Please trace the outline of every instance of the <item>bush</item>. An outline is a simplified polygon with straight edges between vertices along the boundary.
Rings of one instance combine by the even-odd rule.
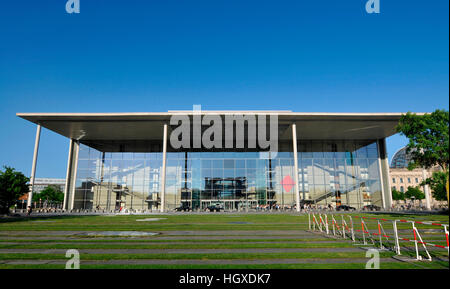
[[[405,197],[409,199],[413,199],[413,198],[417,200],[421,200],[425,198],[425,194],[417,187],[408,187],[408,189],[405,193]]]
[[[395,190],[397,189],[392,189],[392,199],[397,201],[404,200],[405,200],[405,194],[402,192]]]

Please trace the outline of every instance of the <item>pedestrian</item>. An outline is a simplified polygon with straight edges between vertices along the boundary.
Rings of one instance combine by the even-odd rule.
[[[31,206],[28,206],[27,211],[27,216],[30,216],[32,212],[32,210]]]

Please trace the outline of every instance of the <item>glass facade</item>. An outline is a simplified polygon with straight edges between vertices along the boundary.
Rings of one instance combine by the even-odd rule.
[[[211,205],[220,204],[226,210],[251,210],[263,206],[291,209],[296,204],[295,191],[295,173],[292,149],[286,144],[286,151],[279,151],[275,159],[261,159],[258,152],[167,152],[165,195],[165,209],[185,208],[195,210],[203,210]],[[299,197],[302,204],[314,204],[318,206],[328,206],[349,205],[358,209],[369,204],[382,205],[379,153],[376,141],[356,141],[298,141],[298,163]],[[143,211],[160,209],[161,203],[161,186],[162,152],[101,152],[86,145],[80,144],[77,167],[74,202],[74,209],[89,209],[116,210],[125,209]]]
[[[391,168],[407,168],[411,159],[411,155],[406,152],[407,148],[405,147],[403,147],[403,148],[396,152],[393,157],[391,163]]]

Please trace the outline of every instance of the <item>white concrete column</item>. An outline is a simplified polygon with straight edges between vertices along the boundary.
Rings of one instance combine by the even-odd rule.
[[[379,152],[381,160],[382,166],[382,172],[381,181],[385,183],[383,187],[384,189],[383,193],[384,197],[385,209],[389,210],[392,209],[392,205],[393,203],[391,186],[390,168],[389,164],[387,148],[386,143],[386,139],[384,138],[378,141],[382,142],[381,143],[379,148],[383,148]]]
[[[30,191],[28,195],[27,207],[28,206],[32,206],[33,189],[34,187],[35,176],[37,161],[39,146],[41,130],[41,127],[38,123],[37,127],[35,141],[35,145],[34,149],[32,167],[30,179]]]
[[[431,210],[431,200],[429,186],[425,184],[424,187],[424,191],[426,202],[426,206],[427,210]],[[426,169],[423,168],[422,170],[423,180],[424,182],[427,178],[427,173]]]
[[[74,208],[74,204],[76,188],[76,182],[77,174],[78,162],[79,148],[80,146],[78,141],[74,141],[73,146],[74,144],[74,155],[72,156],[73,160],[72,162],[73,166],[73,170],[71,180],[70,197],[71,195],[70,207],[68,204],[68,210],[73,210]]]
[[[382,168],[384,164],[382,164],[381,156],[381,152],[383,151],[381,147],[382,145],[381,140],[379,140],[377,141],[378,157],[378,165],[379,169],[378,173],[379,173],[381,189],[381,193],[382,207],[385,209],[391,209],[386,207],[386,198],[387,192],[390,190],[386,190],[385,185],[384,178],[386,178],[390,179],[390,175],[388,174],[387,176],[383,176],[383,170]],[[386,159],[387,157],[383,158]]]
[[[160,195],[161,202],[161,206],[160,211],[164,213],[165,199],[165,185],[166,169],[166,165],[167,145],[167,124],[164,124],[163,135],[163,159],[161,177],[161,197]]]
[[[65,187],[64,191],[63,210],[66,210],[67,206],[67,198],[69,193],[69,189],[71,181],[70,179],[71,173],[72,154],[73,148],[73,141],[74,140],[70,139],[69,147],[68,158],[66,174]]]
[[[294,176],[295,184],[296,204],[296,208],[297,212],[300,212],[300,208],[299,191],[299,187],[298,168],[298,163],[297,144],[296,123],[292,124],[292,133],[293,143],[294,163]]]

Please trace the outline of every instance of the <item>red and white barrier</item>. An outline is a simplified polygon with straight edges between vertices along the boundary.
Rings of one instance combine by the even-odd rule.
[[[419,243],[425,251],[428,260],[431,262],[432,258],[427,248],[429,246],[445,249],[449,252],[449,239],[448,224],[407,220],[390,220],[382,218],[366,217],[354,216],[348,215],[349,221],[349,225],[345,220],[345,216],[341,214],[341,224],[337,223],[335,216],[331,214],[331,221],[332,231],[334,236],[338,235],[347,238],[346,231],[353,242],[356,242],[355,236],[355,232],[361,232],[363,243],[366,246],[369,239],[374,246],[378,242],[381,249],[389,249],[385,245],[389,245],[389,241],[393,240],[394,244],[393,250],[399,255],[401,254],[400,240],[415,243],[416,259],[422,261],[422,257],[419,253]],[[440,226],[444,230],[447,246],[445,246],[423,241],[422,236],[417,228],[416,224],[424,225]],[[314,232],[316,224],[321,232],[323,232],[322,225],[325,229],[328,236],[329,232],[329,223],[327,213],[322,217],[321,213],[318,220],[314,214],[312,214],[312,226]],[[412,231],[414,238],[412,239],[400,237],[397,223],[408,223],[412,225]],[[365,221],[370,220],[376,221],[377,227],[377,232],[371,232]],[[390,236],[385,232],[383,224],[386,223],[391,223],[392,225],[394,236]],[[360,219],[361,229],[355,229],[354,226],[353,218]],[[311,230],[311,215],[308,213],[309,227]],[[376,242],[374,236],[378,237]]]
[[[386,249],[386,248],[383,244],[383,238],[385,239],[385,243],[389,243],[389,238],[393,238],[386,234],[384,227],[382,222],[390,222],[389,220],[383,219],[372,218],[355,216],[355,218],[360,218],[361,220],[363,236],[363,240],[365,245],[367,244],[365,240],[367,233],[367,238],[371,240],[374,245],[375,245],[376,241],[375,242],[374,236],[378,236],[378,242],[380,246],[380,249]],[[368,227],[364,221],[365,219],[370,220],[376,220],[377,222],[377,231],[375,232],[370,232]],[[356,230],[359,231],[361,230]]]
[[[425,250],[426,253],[429,261],[433,260],[432,259],[428,251],[427,246],[435,247],[438,248],[447,249],[447,252],[449,252],[448,228],[448,225],[428,222],[409,221],[405,220],[396,220],[396,222],[409,223],[411,223],[413,232],[414,239],[405,238],[396,236],[398,238],[403,241],[412,242],[415,244],[416,254],[416,259],[418,260],[422,260],[422,256],[419,255],[419,244],[421,244]],[[418,229],[417,230],[416,224],[433,225],[439,226],[443,228],[445,233],[447,246],[445,246],[423,241]],[[398,254],[400,254],[400,250],[398,250]]]

